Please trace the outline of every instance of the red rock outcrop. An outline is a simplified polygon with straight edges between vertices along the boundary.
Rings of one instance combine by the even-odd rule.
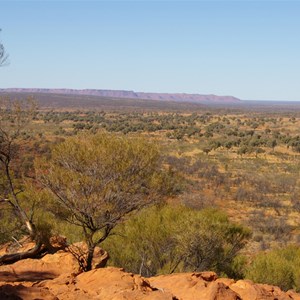
[[[217,281],[217,275],[213,272],[202,272],[198,273],[184,273],[158,276],[150,278],[149,280],[152,286],[164,291],[169,292],[175,295],[179,299],[191,300],[198,299],[213,299],[236,300],[241,299],[238,294],[233,291],[224,283],[220,281]]]
[[[284,292],[279,288],[274,286],[263,284],[256,284],[249,280],[238,280],[237,282],[231,279],[225,278],[217,278],[216,274],[212,272],[201,272],[199,273],[184,273],[158,276],[150,278],[149,279],[151,286],[171,293],[179,299],[186,300],[194,300],[198,299],[209,300],[236,300],[240,299],[245,300],[292,300],[290,299],[300,300],[300,295],[292,291]]]
[[[110,267],[97,269],[84,273],[78,273],[78,263],[72,254],[62,250],[54,254],[48,254],[40,259],[26,259],[10,265],[0,267],[0,299],[18,299],[30,300],[35,299],[56,300],[95,299],[122,300],[127,299],[164,300],[236,300],[240,299],[249,300],[300,300],[300,295],[292,291],[284,292],[277,287],[261,284],[255,284],[248,280],[235,281],[227,278],[218,278],[214,272],[205,272],[183,273],[158,276],[146,279],[138,275],[126,272],[122,269]],[[99,255],[104,255],[100,250]]]
[[[116,300],[127,299],[145,299],[149,300],[153,299],[162,300],[170,300],[174,299],[173,295],[168,292],[164,292],[151,287],[149,281],[138,275],[125,272],[121,269],[109,267],[108,268],[98,269],[83,273],[77,276],[63,275],[51,281],[49,280],[39,283],[37,287],[44,287],[59,299],[88,299],[112,299]]]

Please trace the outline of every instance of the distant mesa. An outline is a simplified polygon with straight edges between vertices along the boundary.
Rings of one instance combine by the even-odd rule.
[[[152,93],[138,92],[122,90],[110,90],[88,89],[60,89],[20,88],[9,88],[7,89],[0,89],[0,93],[40,93],[72,95],[82,95],[103,97],[114,98],[137,99],[153,100],[168,101],[183,102],[198,103],[239,103],[242,101],[236,97],[230,96],[219,96],[211,94],[211,95],[192,94],[180,93]]]

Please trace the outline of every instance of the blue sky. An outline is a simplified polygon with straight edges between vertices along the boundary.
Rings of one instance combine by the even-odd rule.
[[[2,1],[0,3],[0,26],[2,30],[0,38],[10,56],[10,66],[0,68],[0,88],[14,87],[118,89],[151,92],[177,92],[224,95],[232,95],[242,99],[261,100],[300,100],[300,1],[228,1],[224,0],[214,1],[78,1]]]

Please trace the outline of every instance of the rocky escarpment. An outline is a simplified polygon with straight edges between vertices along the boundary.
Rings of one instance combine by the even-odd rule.
[[[41,259],[26,259],[11,265],[0,267],[0,299],[35,299],[56,300],[61,299],[65,300],[78,299],[145,299],[150,300],[171,299],[194,300],[198,299],[205,300],[236,300],[241,299],[250,300],[261,299],[300,300],[300,295],[292,291],[284,292],[277,287],[263,284],[256,284],[247,280],[236,281],[225,278],[218,278],[214,272],[183,273],[158,276],[146,279],[138,275],[126,272],[122,269],[111,267],[97,269],[84,273],[78,273],[78,264],[72,253],[60,250],[55,254],[47,254]]]
[[[53,94],[76,95],[81,95],[96,96],[114,98],[137,99],[153,100],[170,101],[183,102],[206,103],[238,103],[242,101],[236,97],[230,96],[220,96],[211,94],[209,95],[196,94],[178,93],[150,93],[140,92],[121,90],[110,90],[88,89],[76,90],[78,89],[49,89],[27,88],[11,88],[7,89],[0,89],[0,93],[12,93],[10,92],[19,93],[40,93]]]

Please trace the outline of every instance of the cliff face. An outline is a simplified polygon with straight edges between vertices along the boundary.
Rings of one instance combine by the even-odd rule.
[[[109,90],[87,89],[80,90],[72,89],[38,89],[13,88],[9,89],[0,89],[0,92],[5,93],[13,92],[22,93],[47,93],[54,94],[77,95],[85,95],[107,97],[115,98],[138,99],[154,100],[171,101],[183,102],[206,103],[239,103],[241,100],[235,97],[231,96],[204,95],[198,94],[172,93],[149,93],[129,91],[119,90]]]

